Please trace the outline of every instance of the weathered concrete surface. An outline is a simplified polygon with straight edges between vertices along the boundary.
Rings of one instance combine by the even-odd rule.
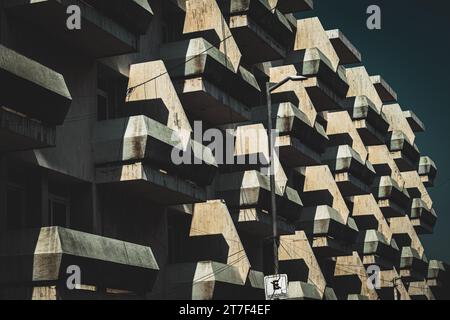
[[[93,7],[78,0],[43,0],[38,2],[29,0],[7,0],[4,5],[8,12],[22,19],[32,22],[44,31],[51,33],[57,37],[64,43],[73,47],[84,53],[88,54],[93,57],[98,58],[130,53],[137,51],[138,40],[136,36],[111,19],[103,15]],[[83,28],[78,32],[72,32],[66,27],[67,13],[67,7],[71,5],[78,5],[83,13],[82,18]]]
[[[67,267],[74,264],[81,268],[83,285],[96,285],[119,289],[130,289],[138,291],[150,291],[159,268],[151,248],[134,244],[58,227],[37,229],[8,232],[3,234],[0,242],[1,276],[0,280],[3,285],[13,286],[18,285],[26,285],[52,284],[65,279]]]
[[[0,45],[0,82],[4,85],[0,94],[0,102],[3,106],[44,122],[50,125],[59,125],[63,123],[69,109],[72,98],[62,75],[12,50]]]

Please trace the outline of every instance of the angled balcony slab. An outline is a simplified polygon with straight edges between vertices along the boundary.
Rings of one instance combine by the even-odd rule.
[[[392,269],[394,266],[398,266],[400,259],[400,252],[394,240],[390,244],[387,240],[384,235],[377,231],[372,229],[373,230],[360,231],[356,244],[357,251],[363,256],[363,264],[367,266],[373,265],[377,265],[384,270]]]
[[[174,175],[168,174],[159,168],[155,168],[145,163],[137,162],[132,164],[114,165],[96,168],[96,181],[99,186],[109,188],[123,192],[132,192],[144,198],[163,205],[172,205],[203,202],[207,199],[205,188],[199,186],[194,183]]]
[[[373,187],[372,192],[377,200],[380,208],[386,218],[396,217],[400,217],[404,216],[409,209],[411,204],[411,200],[406,190],[400,187],[396,181],[389,176],[381,176],[383,177],[376,178]]]
[[[230,29],[244,56],[245,61],[251,64],[282,59],[285,58],[287,51],[287,47],[281,43],[277,39],[272,36],[250,16],[246,14],[239,15],[230,16]],[[292,33],[290,37],[294,37]],[[269,13],[266,16],[273,14]]]
[[[385,103],[393,102],[397,101],[397,94],[389,85],[380,75],[375,75],[377,76],[371,76],[370,78],[378,93],[380,97],[384,104]]]
[[[402,131],[396,130],[391,132],[390,132],[387,138],[387,144],[390,151],[400,171],[408,171],[417,170],[419,164],[420,158],[420,153],[416,145],[411,143],[405,134]]]
[[[279,150],[280,160],[288,167],[296,167],[309,165],[320,164],[320,154],[323,153],[328,142],[328,138],[322,127],[318,125],[312,126],[306,115],[291,103],[282,103],[272,106],[273,124],[274,129],[277,130],[276,145]],[[252,120],[264,122],[267,121],[267,107],[259,107],[252,109]]]
[[[298,0],[294,1],[290,0],[277,0],[276,4],[276,8],[281,12],[286,14],[287,13],[296,13],[306,11],[313,10],[314,7],[313,0]]]
[[[51,286],[65,281],[68,276],[66,272],[69,266],[78,265],[82,271],[82,285],[95,285],[101,287],[135,291],[141,293],[151,291],[159,269],[158,264],[150,247],[143,246],[118,240],[58,227],[48,227],[40,229],[27,229],[3,233],[0,242],[0,284],[8,286],[20,285],[27,286]]]
[[[442,300],[446,300],[450,299],[450,272],[449,274],[450,267],[448,264],[441,261],[435,260],[430,260],[428,268],[427,283],[434,295],[436,299]]]
[[[16,113],[17,112],[0,107],[0,152],[22,151],[27,150],[39,149],[53,147],[56,145],[56,128],[53,126],[47,126],[38,121],[26,117]]]
[[[345,36],[339,29],[335,29],[327,31],[327,34],[338,56],[339,56],[340,64],[344,65],[348,64],[352,64],[361,63],[362,59],[361,54]]]
[[[299,74],[309,78],[317,78],[329,88],[338,97],[345,98],[349,88],[349,85],[346,78],[345,71],[342,67],[338,67],[335,71],[330,60],[317,48],[310,48],[308,49],[295,51],[291,52],[285,60],[285,64],[294,64]],[[326,94],[316,91],[321,88],[314,89],[312,85],[308,91],[313,100],[314,97]]]
[[[219,262],[211,261],[202,261],[200,262],[193,262],[168,265],[165,287],[166,287],[164,299],[183,300],[195,300],[250,299],[255,294],[255,290],[260,291],[262,290],[243,283],[237,267]]]
[[[344,221],[338,212],[338,211],[328,206],[322,206],[305,208],[296,224],[296,228],[305,232],[307,236],[313,238],[313,250],[320,256],[327,256],[344,255],[348,254],[349,246],[357,237],[358,230],[352,218],[349,218],[348,222]]]
[[[216,181],[216,191],[217,197],[224,199],[229,207],[233,209],[237,208],[241,209],[248,208],[257,208],[270,211],[270,185],[268,176],[263,175],[257,171],[247,171],[228,174],[223,174],[219,175]],[[276,197],[278,214],[290,221],[296,221],[301,215],[303,205],[301,200],[297,191],[287,186],[283,192],[278,186],[276,189]]]
[[[94,160],[97,166],[111,164],[145,161],[157,164],[159,168],[174,173],[203,185],[210,183],[217,169],[217,165],[211,150],[191,139],[189,135],[183,136],[182,132],[173,130],[158,122],[144,116],[135,116],[131,117],[97,122],[94,134]],[[195,174],[191,168],[196,167]]]
[[[366,284],[370,282],[368,273],[359,255],[355,250],[349,254],[350,255],[337,257],[335,263],[333,277],[333,282],[336,294],[339,299],[374,300],[378,300],[378,294],[375,289],[371,288]]]
[[[174,82],[175,88],[186,111],[197,119],[201,119],[212,125],[221,125],[231,123],[248,121],[251,117],[251,109],[227,93],[204,78],[191,78],[193,79],[179,80]]]
[[[363,161],[358,153],[352,149],[349,145],[342,145],[335,147],[329,147],[322,157],[323,163],[328,165],[333,173],[336,181],[343,196],[351,196],[370,193],[370,187],[375,177],[375,171],[369,161]]]
[[[411,215],[410,213],[411,222],[415,229],[418,234],[432,234],[435,225],[437,220],[437,216],[433,208],[430,209],[423,200],[419,198],[415,198],[412,202]]]
[[[409,110],[405,111],[403,111],[403,113],[407,120],[412,130],[417,133],[418,132],[423,132],[426,130],[425,125],[413,111]]]
[[[423,280],[426,278],[428,270],[428,262],[426,257],[421,257],[417,250],[408,246],[404,246],[401,251],[400,268],[400,275],[406,282]]]
[[[7,12],[28,22],[55,36],[66,44],[77,49],[83,53],[95,58],[114,56],[135,52],[137,51],[138,41],[138,37],[110,18],[104,15],[99,11],[90,5],[80,0],[44,0],[40,1],[26,0],[8,0],[4,1]],[[67,12],[67,8],[71,5],[76,5],[80,7],[82,14],[82,28],[75,32],[67,28],[66,22],[68,17]]]
[[[233,30],[233,17],[248,17],[260,26],[260,30],[266,33],[278,41],[281,45],[286,47],[292,45],[294,40],[294,34],[293,29],[285,16],[272,5],[271,5],[269,0],[247,0],[243,1],[239,0],[232,0],[228,1],[224,1],[226,5],[223,5],[225,14],[230,14],[230,26],[235,37],[237,37]],[[245,41],[246,39],[240,39]]]
[[[322,300],[321,294],[315,285],[308,283],[300,281],[289,281],[288,292],[288,296],[286,300]]]
[[[279,262],[279,267],[280,273],[288,274],[290,284],[295,283],[289,295],[290,299],[323,299],[326,288],[326,281],[319,264],[315,256],[307,236],[303,231],[296,231],[289,235],[280,236],[280,245],[278,250]],[[316,291],[312,292],[310,290],[302,291],[308,283],[313,285]]]
[[[243,231],[248,233],[262,238],[266,238],[271,236],[273,232],[273,226],[272,217],[268,211],[256,208],[250,208],[248,209],[240,209],[238,213],[233,216],[235,220],[236,226],[238,230]],[[278,235],[286,235],[295,233],[295,226],[287,221],[282,217],[278,217],[278,223],[277,221],[278,231]]]
[[[161,46],[160,53],[171,77],[176,80],[199,77],[203,77],[235,98],[250,107],[255,106],[260,104],[261,92],[258,84],[253,74],[241,66],[236,73],[230,60],[214,46],[202,38],[197,38],[166,44]]]
[[[348,110],[361,138],[366,145],[377,145],[384,144],[386,140],[386,136],[389,128],[389,124],[384,114],[379,112],[373,103],[365,96],[358,96],[356,97],[348,98]]]
[[[145,34],[153,18],[153,11],[148,1],[146,0],[118,0],[113,1],[107,0],[89,0],[85,1],[100,11],[105,13],[112,18],[128,29],[137,34]]]
[[[436,299],[433,293],[426,280],[421,280],[423,281],[415,281],[408,283],[408,292],[412,300],[436,300]]]
[[[1,106],[13,110],[26,116],[40,121],[48,125],[59,125],[63,123],[69,110],[72,99],[64,79],[62,75],[10,49],[0,45],[0,83],[2,83],[2,89],[0,93],[0,102]]]
[[[433,160],[429,157],[427,156],[423,156],[420,158],[418,172],[420,177],[422,181],[426,187],[430,187],[434,186],[434,181],[436,177],[437,173],[437,167]]]

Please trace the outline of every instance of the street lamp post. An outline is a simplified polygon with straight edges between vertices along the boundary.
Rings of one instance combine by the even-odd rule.
[[[269,145],[269,173],[270,179],[271,201],[272,226],[273,228],[273,243],[274,265],[274,273],[276,276],[279,272],[279,260],[278,256],[279,240],[277,222],[276,196],[275,189],[275,171],[273,158],[275,153],[274,146],[275,145],[274,136],[272,133],[273,128],[272,121],[272,110],[271,93],[289,81],[299,81],[307,79],[302,76],[296,76],[290,76],[285,78],[281,81],[277,83],[273,84],[269,82],[266,83],[267,117],[267,125]]]

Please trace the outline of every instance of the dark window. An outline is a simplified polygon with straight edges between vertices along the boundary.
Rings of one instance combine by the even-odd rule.
[[[14,230],[19,229],[23,227],[24,207],[24,193],[22,189],[18,187],[12,186],[8,186],[7,191],[6,205],[7,215],[7,226],[8,230]]]
[[[97,91],[97,117],[98,121],[119,118],[123,113],[123,108],[125,101],[128,81],[125,77],[114,71],[103,66],[99,66],[98,72]]]
[[[70,205],[69,200],[65,198],[52,195],[49,195],[48,205],[49,209],[49,220],[50,218],[49,225],[51,226],[70,227]]]

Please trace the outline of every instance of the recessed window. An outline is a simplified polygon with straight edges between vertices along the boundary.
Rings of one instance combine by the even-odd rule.
[[[99,66],[98,70],[97,89],[97,120],[100,121],[117,118],[121,116],[123,112],[123,107],[125,102],[127,86],[128,82],[126,78],[120,74],[104,66]]]
[[[49,211],[49,226],[56,226],[63,227],[67,228],[70,227],[70,203],[68,199],[63,197],[59,197],[54,195],[49,195],[48,205]]]

